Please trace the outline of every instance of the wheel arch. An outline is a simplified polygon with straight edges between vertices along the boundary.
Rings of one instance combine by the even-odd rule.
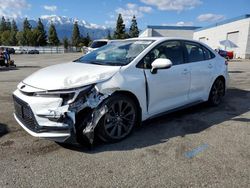
[[[137,120],[139,124],[141,123],[142,119],[142,111],[140,103],[137,97],[136,96],[136,95],[129,91],[125,90],[118,90],[114,92],[111,96],[117,94],[122,94],[127,96],[133,100],[138,108],[137,107],[138,116],[138,120]]]
[[[225,95],[226,85],[226,80],[224,76],[225,75],[220,75],[216,77],[213,81],[211,86],[210,87],[209,92],[209,96],[211,91],[213,84],[214,86],[215,81],[219,79],[222,79],[223,82],[225,87],[224,88],[224,94],[222,95]]]

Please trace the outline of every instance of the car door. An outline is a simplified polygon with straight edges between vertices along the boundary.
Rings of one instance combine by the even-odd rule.
[[[184,49],[186,53],[188,64],[190,65],[191,77],[191,81],[189,95],[188,97],[190,101],[191,102],[203,100],[207,97],[211,83],[213,78],[212,79],[213,74],[212,74],[214,66],[210,51],[203,46],[198,43],[194,42],[185,41],[184,44]]]
[[[148,111],[150,115],[154,115],[162,112],[176,108],[183,105],[187,103],[189,87],[190,87],[190,69],[188,64],[184,64],[184,57],[183,48],[180,41],[168,41],[158,45],[145,56],[142,60],[146,69],[144,69],[148,88]],[[165,69],[158,69],[156,73],[151,73],[151,63],[158,58],[166,58],[172,61],[172,67]]]

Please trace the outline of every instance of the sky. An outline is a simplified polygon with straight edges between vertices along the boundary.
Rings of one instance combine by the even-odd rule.
[[[144,29],[148,25],[174,25],[181,26],[185,25],[200,26],[206,26],[214,23],[246,14],[250,14],[250,0],[5,0],[1,0],[0,7],[0,16],[4,16],[10,18],[27,17],[30,19],[36,19],[45,15],[51,15],[66,16],[72,18],[76,18],[79,20],[84,20],[91,23],[109,27],[114,27],[115,25],[118,13],[122,14],[126,26],[129,27],[131,19],[135,15],[140,29]]]

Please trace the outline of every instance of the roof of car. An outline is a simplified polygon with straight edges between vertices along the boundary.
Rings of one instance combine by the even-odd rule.
[[[99,42],[97,41],[104,42],[108,42],[110,40],[106,39],[98,39],[93,41],[94,42]]]
[[[139,38],[135,38],[125,39],[128,40],[153,40],[157,41],[172,40],[181,40],[196,41],[192,39],[183,38],[179,37],[137,37]]]

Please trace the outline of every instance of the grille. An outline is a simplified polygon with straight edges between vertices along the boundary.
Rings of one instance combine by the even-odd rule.
[[[33,113],[31,109],[28,104],[20,99],[13,95],[14,104],[15,112],[15,113],[18,118],[22,123],[23,124],[29,129],[35,132],[37,131],[38,127],[38,125],[36,121]]]

